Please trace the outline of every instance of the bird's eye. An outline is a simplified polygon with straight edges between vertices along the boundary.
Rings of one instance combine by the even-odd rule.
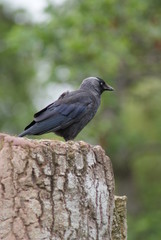
[[[100,85],[103,86],[105,84],[102,82],[100,82]]]

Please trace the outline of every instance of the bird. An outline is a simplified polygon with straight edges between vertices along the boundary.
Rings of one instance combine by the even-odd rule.
[[[54,102],[50,104],[38,112],[34,116],[34,120],[25,128],[23,132],[19,134],[19,138],[28,135],[41,135],[46,133],[53,132],[57,135],[63,137],[65,141],[72,140],[76,137],[81,130],[90,122],[95,115],[100,105],[101,101],[101,96],[104,91],[112,91],[114,90],[110,85],[106,84],[104,80],[98,77],[89,77],[84,79],[81,84],[79,89],[71,92],[67,91],[61,94],[59,98]]]

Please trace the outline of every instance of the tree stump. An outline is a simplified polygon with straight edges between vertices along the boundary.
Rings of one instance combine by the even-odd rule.
[[[112,240],[126,240],[127,238],[127,217],[126,204],[126,200],[127,200],[126,196],[121,196],[123,197],[117,196],[115,196],[115,205],[113,214],[113,218],[112,235]]]
[[[112,228],[114,204],[114,179],[112,167],[110,160],[100,146],[92,146],[82,141],[78,142],[70,141],[66,143],[58,141],[44,140],[32,140],[9,136],[1,133],[0,138],[0,239],[3,240],[95,240],[106,240],[115,239],[114,233],[112,237]],[[117,220],[114,225],[118,227]]]

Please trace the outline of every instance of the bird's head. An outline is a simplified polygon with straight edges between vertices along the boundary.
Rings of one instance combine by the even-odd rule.
[[[89,77],[85,79],[84,79],[82,83],[80,88],[82,89],[86,89],[97,92],[100,96],[104,91],[112,91],[114,90],[110,85],[106,84],[104,80],[98,77]]]

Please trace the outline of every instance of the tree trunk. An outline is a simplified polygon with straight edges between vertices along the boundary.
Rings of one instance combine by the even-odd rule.
[[[70,141],[66,143],[58,141],[42,140],[31,140],[9,136],[1,133],[0,138],[0,240],[53,240],[101,240],[116,239],[114,230],[112,235],[112,228],[114,204],[114,180],[111,162],[100,146],[92,146],[84,142],[74,142]],[[115,221],[113,228],[117,225],[117,229],[120,223],[114,217]],[[124,238],[118,238],[123,240]]]

